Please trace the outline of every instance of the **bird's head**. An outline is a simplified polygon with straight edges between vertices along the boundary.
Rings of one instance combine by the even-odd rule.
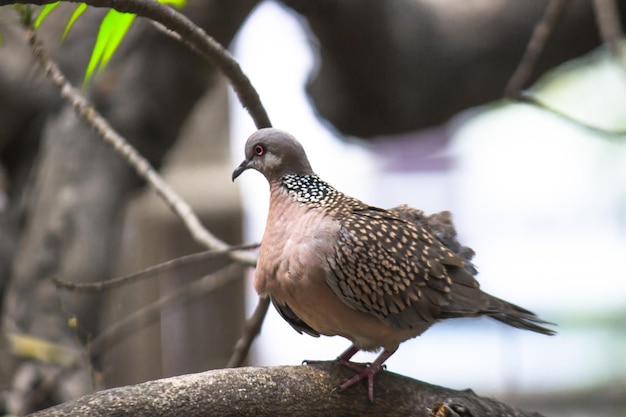
[[[247,141],[245,147],[245,159],[234,171],[232,175],[233,181],[246,170],[252,168],[262,173],[270,183],[280,180],[286,174],[309,175],[313,173],[305,152],[301,144],[290,134],[284,131],[272,128],[265,128],[257,131],[250,136]]]

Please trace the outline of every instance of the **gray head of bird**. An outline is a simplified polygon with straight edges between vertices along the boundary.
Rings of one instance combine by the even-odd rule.
[[[263,174],[270,183],[278,181],[284,176],[289,174],[302,175],[309,175],[313,173],[305,152],[301,144],[290,134],[282,130],[271,128],[265,128],[257,131],[250,136],[247,141],[245,147],[245,160],[233,171],[232,178],[233,181],[247,169],[254,169]]]

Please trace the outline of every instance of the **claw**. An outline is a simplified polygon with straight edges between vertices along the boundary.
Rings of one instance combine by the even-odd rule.
[[[360,372],[345,381],[333,389],[333,392],[341,392],[363,379],[367,378],[368,396],[371,403],[375,402],[374,401],[374,375],[380,371],[381,367],[380,365],[376,366],[374,364],[364,367],[362,367]],[[353,364],[356,368],[356,364]]]
[[[359,364],[354,363],[348,360],[359,350],[353,346],[337,358],[338,363],[356,372],[356,375],[346,380],[331,391],[334,392],[341,392],[365,378],[367,378],[368,396],[370,402],[374,403],[374,375],[386,368],[383,364],[385,360],[389,358],[396,350],[389,351],[385,349],[376,359],[373,363],[364,366]]]

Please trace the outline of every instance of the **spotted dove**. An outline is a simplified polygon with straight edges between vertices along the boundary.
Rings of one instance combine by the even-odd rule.
[[[350,340],[353,345],[338,357],[338,362],[356,371],[355,375],[335,388],[341,391],[363,379],[367,379],[369,399],[373,402],[373,377],[403,341],[418,336],[437,321],[450,318],[487,316],[512,326],[548,335],[554,334],[553,330],[540,326],[547,323],[527,310],[481,291],[475,278],[476,270],[471,262],[473,251],[459,243],[448,212],[428,216],[405,205],[388,210],[368,205],[337,190],[317,176],[313,171],[302,146],[292,135],[278,129],[269,128],[259,130],[250,136],[245,146],[245,160],[233,171],[233,180],[250,167],[264,174],[270,185],[270,206],[254,280],[255,289],[262,296],[268,296],[279,313],[296,331],[318,337],[340,335]],[[375,351],[381,348],[382,352],[371,365],[363,366],[349,361],[358,350]]]

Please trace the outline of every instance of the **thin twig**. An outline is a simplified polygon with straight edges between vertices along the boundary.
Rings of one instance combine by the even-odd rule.
[[[542,101],[533,94],[528,92],[521,92],[516,99],[517,102],[530,104],[536,107],[549,112],[561,118],[578,126],[596,134],[599,134],[607,136],[622,137],[626,135],[626,131],[622,130],[613,130],[613,131],[600,128],[583,122],[576,118],[550,106]]]
[[[121,12],[132,13],[159,23],[168,29],[179,34],[184,43],[197,52],[220,70],[230,82],[243,107],[247,109],[257,128],[271,127],[271,122],[256,90],[237,62],[226,49],[181,13],[168,6],[153,0],[62,0],[71,3],[84,3],[93,7],[101,7],[114,9]],[[0,6],[12,4],[33,4],[42,5],[56,2],[58,0],[0,0]]]
[[[270,301],[268,297],[260,297],[258,303],[252,316],[246,321],[243,333],[241,337],[236,343],[231,356],[227,365],[227,367],[237,367],[242,366],[247,356],[252,343],[256,337],[260,332],[264,319],[267,313]]]
[[[545,47],[545,45],[558,19],[561,15],[568,1],[569,0],[550,0],[542,18],[535,26],[523,56],[505,88],[505,96],[512,98],[518,98],[520,93],[527,83],[531,76],[541,53]]]
[[[218,289],[241,277],[233,268],[240,269],[239,265],[231,264],[212,274],[208,275],[197,281],[188,284],[179,290],[168,295],[160,298],[156,301],[132,313],[116,322],[95,338],[88,346],[89,355],[93,358],[98,356],[127,336],[146,326],[155,320],[161,317],[161,312],[164,307],[179,301],[189,301],[205,295]]]
[[[154,188],[157,193],[183,222],[195,241],[208,248],[219,250],[227,250],[230,246],[217,238],[204,227],[187,202],[182,199],[162,178],[144,157],[121,136],[113,128],[103,116],[96,110],[82,93],[71,85],[54,62],[48,58],[41,42],[32,29],[27,29],[27,37],[32,49],[33,54],[46,74],[60,89],[60,94],[79,116],[83,120],[96,131],[103,141],[114,149],[118,154],[122,156],[138,175]],[[232,259],[245,265],[253,266],[257,263],[255,257],[243,252],[235,251],[230,254]],[[155,4],[160,3],[150,1]]]
[[[227,255],[232,251],[247,250],[256,248],[260,245],[256,242],[255,244],[241,245],[231,247],[224,250],[212,250],[199,252],[179,257],[147,268],[135,273],[106,280],[97,282],[75,282],[63,280],[56,277],[52,278],[53,283],[58,287],[70,290],[90,292],[97,292],[114,288],[137,281],[141,278],[145,278],[151,276],[155,276],[160,273],[183,266],[215,258],[222,255]]]
[[[615,0],[593,0],[593,6],[599,31],[603,42],[607,45],[608,49],[615,58],[622,66],[626,65],[623,60],[623,52],[621,46],[621,41],[623,34],[619,18],[619,13]]]
[[[543,17],[536,25],[523,57],[505,89],[505,95],[511,99],[530,104],[547,111],[565,120],[597,134],[613,136],[623,136],[626,131],[611,131],[588,124],[546,104],[535,95],[527,91],[522,91],[531,76],[539,56],[543,49],[558,19],[562,14],[568,0],[550,0]],[[619,15],[614,0],[592,0],[597,22],[603,41],[621,65],[626,65],[623,60],[620,41],[622,36],[622,32],[619,20]]]

